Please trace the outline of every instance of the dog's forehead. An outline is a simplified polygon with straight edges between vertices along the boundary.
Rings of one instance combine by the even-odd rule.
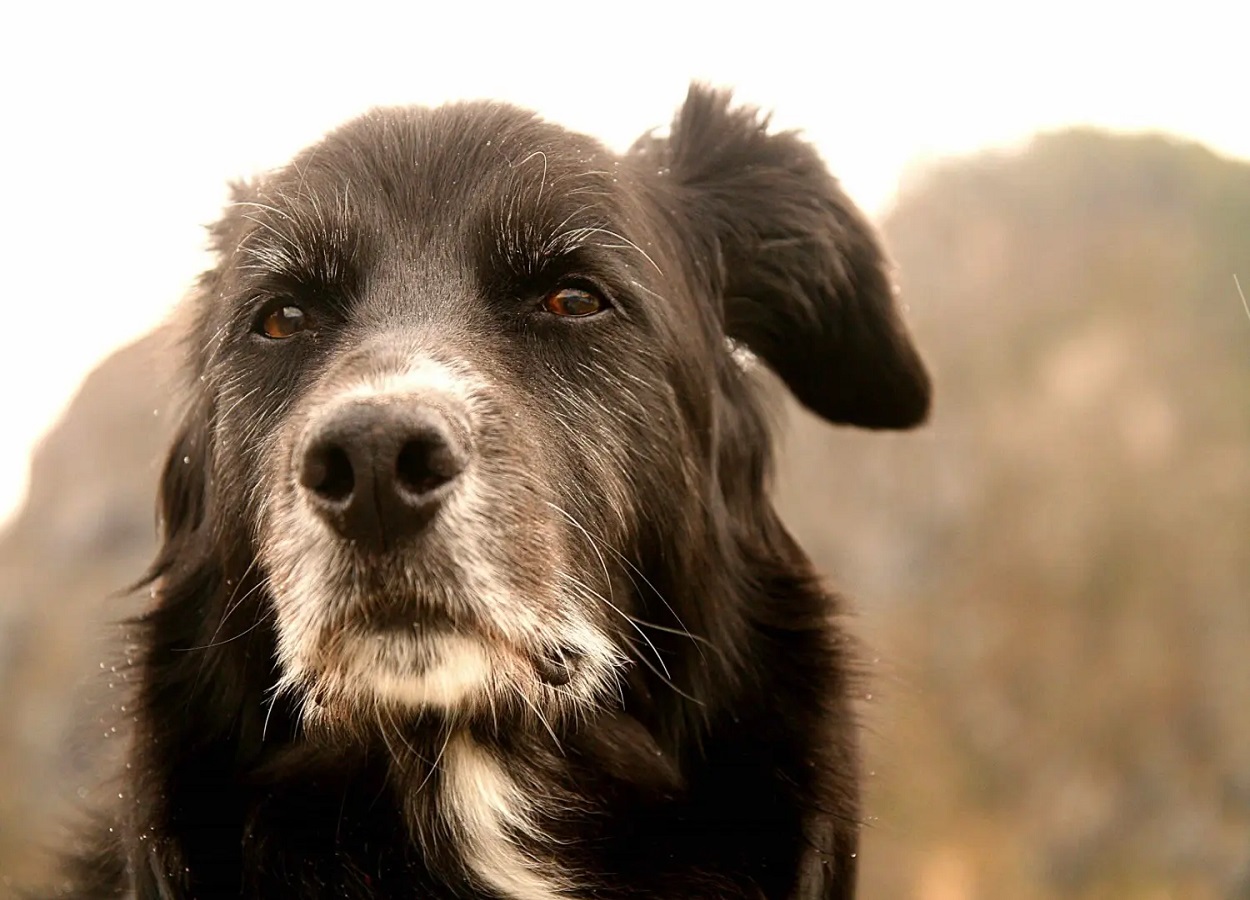
[[[594,139],[541,120],[528,111],[497,103],[463,103],[434,108],[386,108],[372,111],[334,131],[300,155],[273,181],[273,191],[288,203],[306,206],[321,203],[328,197],[342,196],[348,209],[353,195],[360,202],[356,207],[405,220],[444,225],[463,220],[484,206],[525,203],[529,218],[543,218],[566,210],[575,196],[604,198],[619,160]]]
[[[270,276],[313,286],[339,286],[391,272],[410,278],[434,271],[443,274],[526,272],[540,269],[549,261],[609,233],[618,244],[638,218],[620,158],[595,140],[544,121],[529,112],[503,104],[477,102],[430,108],[377,109],[335,130],[236,199],[235,229],[221,229],[217,248],[232,258],[241,281],[255,282]],[[241,284],[239,297],[250,292]]]

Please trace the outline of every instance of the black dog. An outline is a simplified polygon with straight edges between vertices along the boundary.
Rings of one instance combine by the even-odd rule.
[[[244,187],[212,234],[218,261],[176,323],[189,334],[190,401],[162,480],[163,545],[150,575],[156,604],[140,623],[137,716],[122,805],[62,893],[89,897],[207,898],[845,898],[854,895],[859,806],[848,640],[835,623],[839,609],[777,517],[769,498],[770,436],[749,369],[760,358],[806,406],[830,421],[876,428],[910,428],[927,415],[929,380],[900,320],[878,240],[809,146],[714,91],[694,87],[667,136],[648,135],[624,156],[511,107],[484,103],[375,111],[333,133],[282,169]]]

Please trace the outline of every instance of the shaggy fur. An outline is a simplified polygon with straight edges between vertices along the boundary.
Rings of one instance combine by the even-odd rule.
[[[159,898],[686,898],[851,898],[860,813],[849,641],[838,623],[839,607],[777,517],[767,491],[771,437],[749,368],[762,360],[806,407],[830,421],[873,428],[911,428],[927,415],[930,382],[900,320],[879,242],[810,146],[713,90],[693,87],[667,135],[646,135],[624,156],[509,106],[485,103],[374,111],[334,132],[284,168],[243,186],[211,237],[218,258],[174,323],[187,334],[188,404],[161,480],[162,547],[150,573],[154,604],[137,626],[137,716],[121,804],[68,874],[61,896]],[[377,504],[347,508],[373,475],[356,457],[335,487],[335,440],[352,452],[393,426],[423,437],[420,517],[372,482]],[[569,316],[550,299],[570,289],[597,311]],[[266,332],[275,310],[302,327],[278,339]]]

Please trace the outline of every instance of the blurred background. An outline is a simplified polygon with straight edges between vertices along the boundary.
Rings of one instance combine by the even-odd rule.
[[[107,624],[142,600],[116,594],[142,571],[153,548],[153,486],[172,407],[164,319],[206,261],[202,228],[219,214],[227,180],[277,165],[323,132],[372,105],[484,96],[517,102],[623,149],[643,130],[666,123],[692,77],[736,87],[741,100],[773,109],[778,127],[801,127],[883,231],[897,265],[908,317],[937,377],[934,421],[918,434],[881,436],[828,427],[787,406],[778,492],[786,518],[832,582],[853,599],[872,674],[861,700],[869,732],[865,898],[1250,898],[1250,314],[1237,287],[1250,292],[1250,7],[1202,0],[1167,7],[1068,0],[1027,6],[987,3],[726,6],[639,3],[409,6],[395,4],[13,5],[0,14],[3,311],[0,530],[0,897],[43,871],[69,809],[94,793],[110,748]]]

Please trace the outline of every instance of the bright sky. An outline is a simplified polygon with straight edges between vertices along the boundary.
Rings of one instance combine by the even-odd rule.
[[[1165,4],[1062,0],[1028,5],[978,0],[920,2],[703,4],[666,2],[476,4],[451,0],[319,3],[212,2],[195,4],[10,4],[0,18],[0,93],[4,118],[0,165],[7,175],[0,224],[0,260],[4,269],[0,366],[6,424],[0,432],[0,519],[23,497],[31,448],[64,408],[83,376],[112,349],[156,325],[204,265],[202,226],[216,218],[228,179],[276,165],[335,125],[373,105],[484,97],[514,101],[622,148],[645,129],[666,123],[693,77],[736,88],[742,99],[774,110],[777,125],[804,128],[854,198],[874,212],[887,206],[904,169],[926,159],[1019,142],[1035,131],[1081,122],[1125,130],[1163,130],[1198,140],[1227,155],[1250,158],[1250,1],[1204,0]]]

